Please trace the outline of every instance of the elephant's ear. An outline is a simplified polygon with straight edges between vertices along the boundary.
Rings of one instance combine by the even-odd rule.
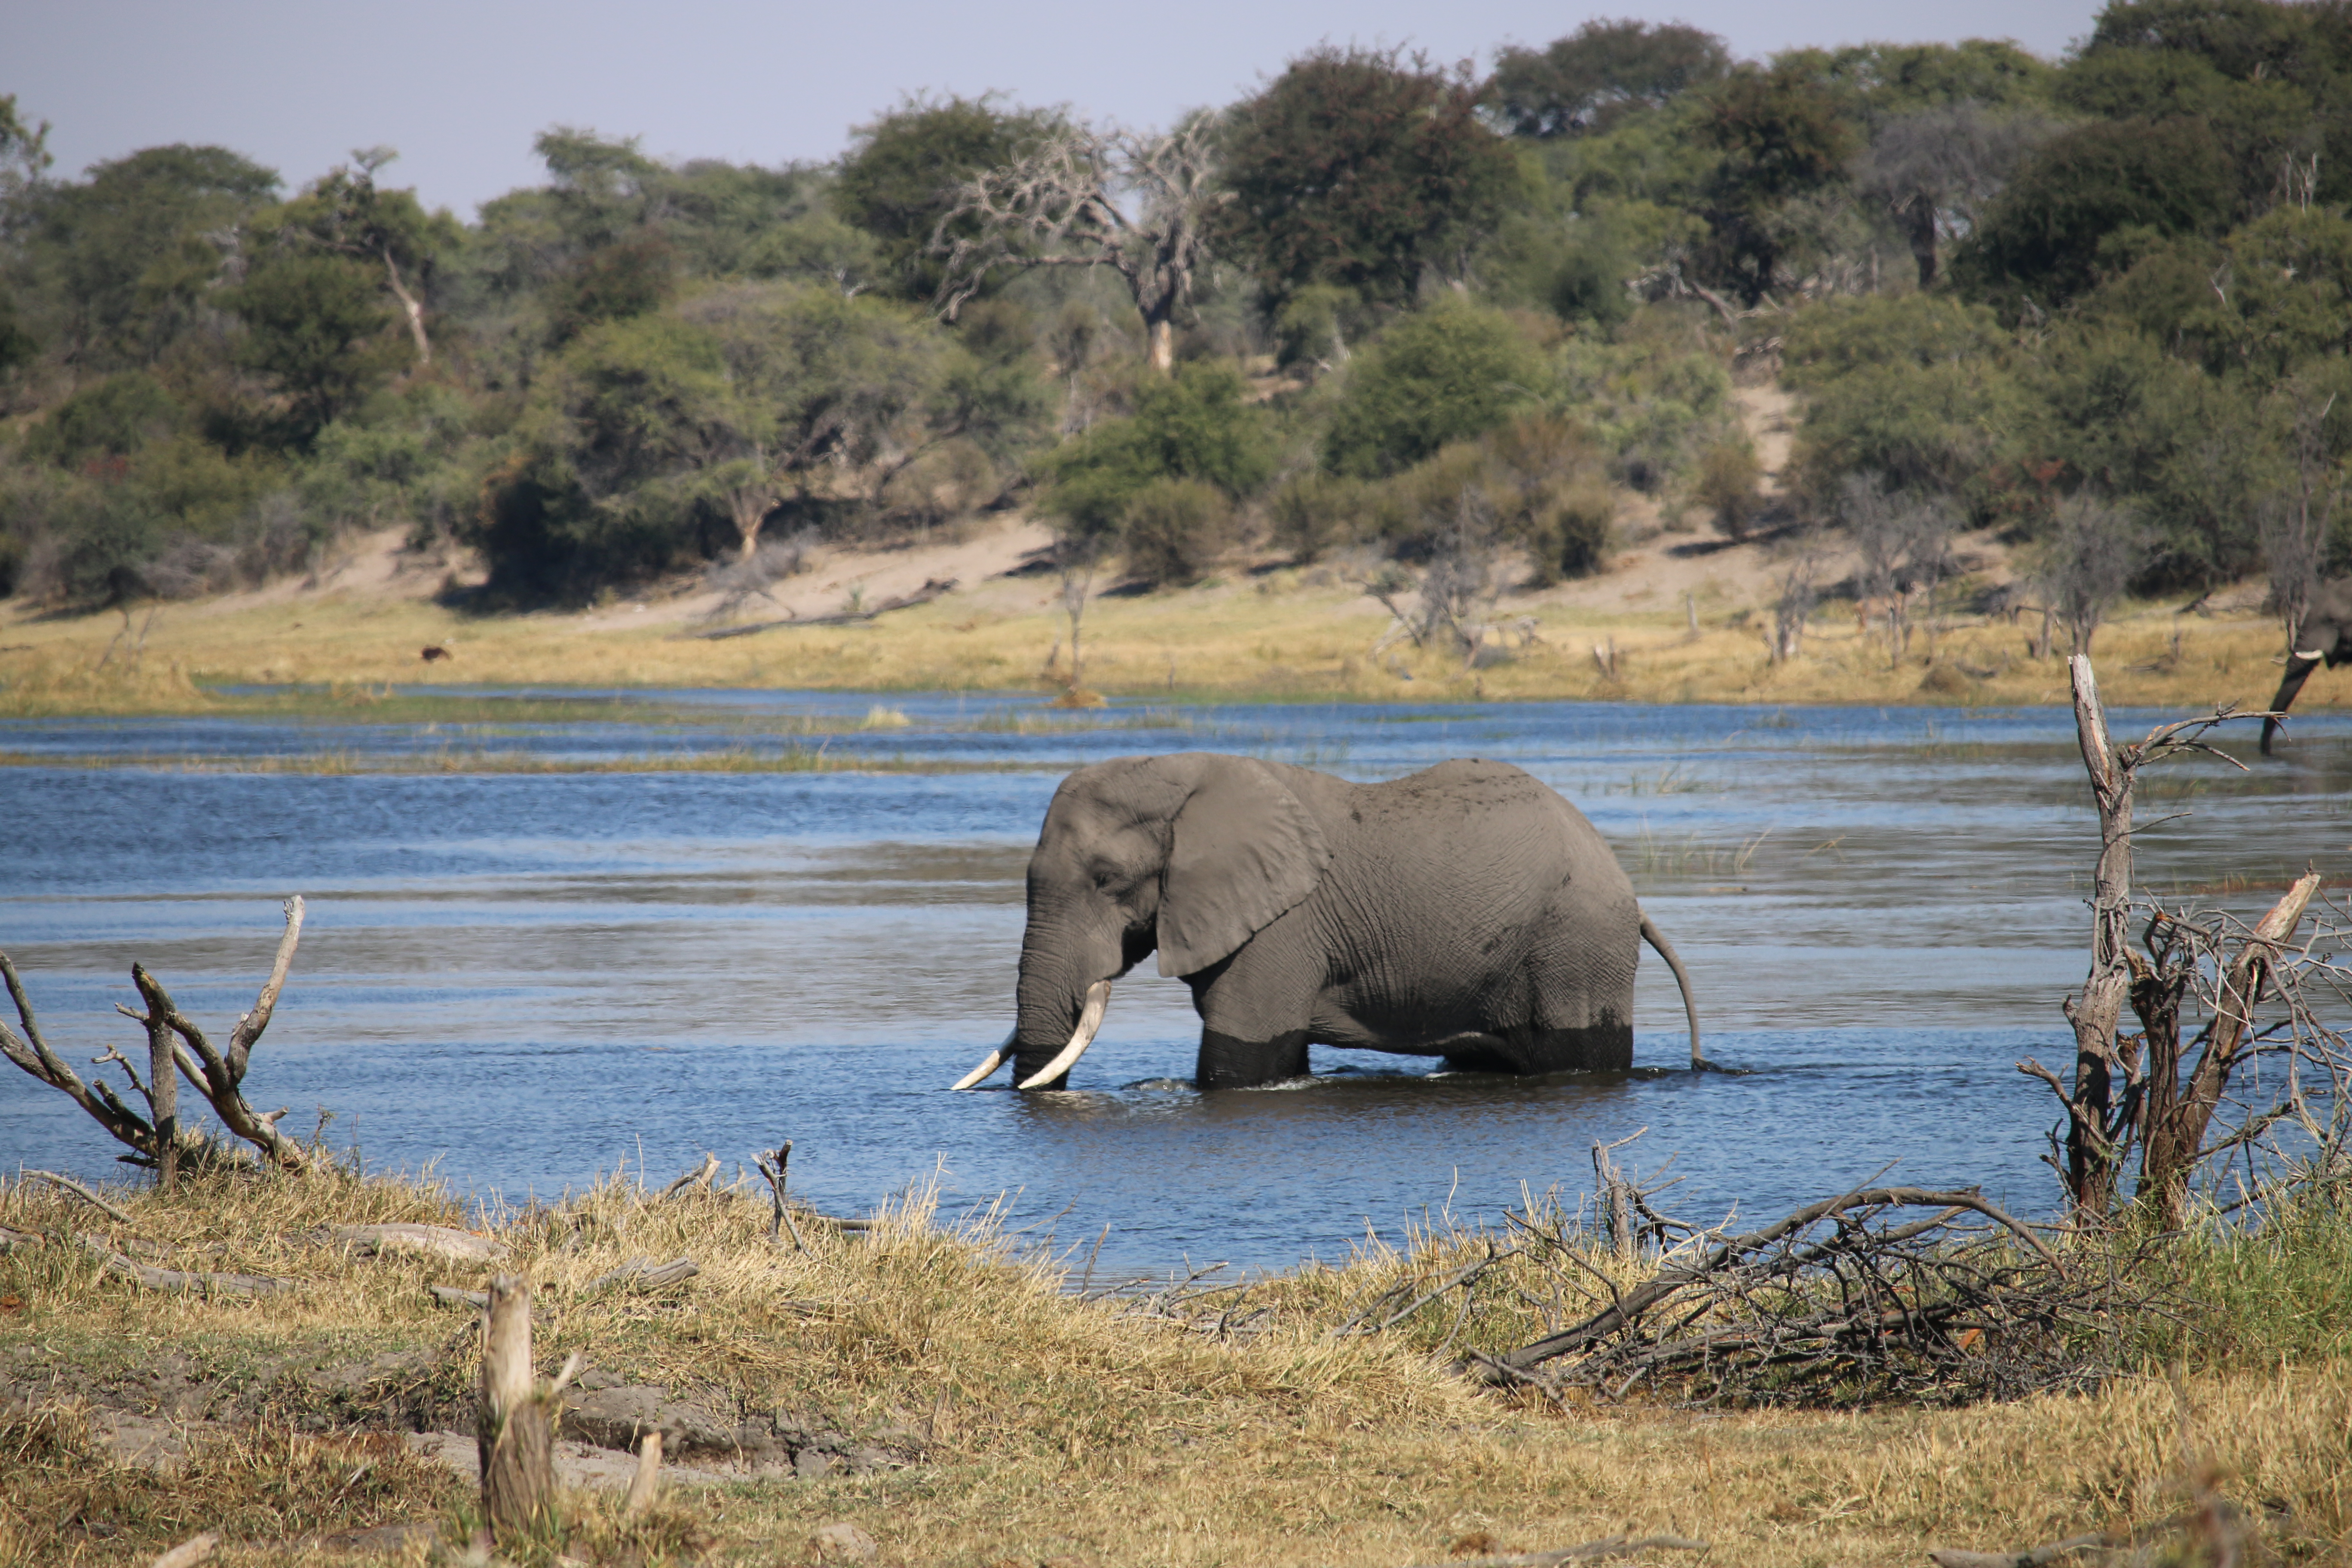
[[[1249,758],[1213,758],[1173,819],[1171,848],[1163,882],[1157,928],[1160,973],[1168,976],[1192,973],[1230,955],[1259,930],[1308,897],[1330,859],[1330,848],[1314,818],[1269,768]]]

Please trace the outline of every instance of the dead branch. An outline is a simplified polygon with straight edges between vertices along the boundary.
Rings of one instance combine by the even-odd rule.
[[[706,1151],[705,1162],[695,1170],[682,1173],[657,1194],[654,1201],[662,1202],[688,1190],[707,1190],[719,1171],[720,1163],[714,1152]]]
[[[21,1232],[0,1226],[0,1255],[21,1248],[28,1248],[40,1246],[45,1238],[37,1233]]]
[[[140,1264],[112,1249],[100,1238],[83,1235],[76,1238],[81,1246],[100,1258],[102,1268],[147,1288],[172,1292],[266,1295],[296,1288],[296,1280],[235,1273],[192,1272],[160,1268]]]
[[[1643,1380],[1670,1379],[1712,1398],[1767,1403],[1851,1398],[1855,1391],[1948,1399],[2082,1385],[2097,1374],[2080,1344],[2129,1293],[2120,1278],[2069,1271],[2034,1232],[1973,1192],[1871,1186],[1804,1207],[1777,1223],[1716,1244],[1628,1291],[1595,1273],[1610,1301],[1574,1325],[1498,1357],[1473,1353],[1465,1370],[1490,1384],[1538,1383],[1555,1392],[1572,1384],[1620,1399]],[[1530,1218],[1520,1222],[1540,1262],[1551,1256],[1591,1268],[1570,1239]],[[1928,1216],[1893,1223],[1893,1211],[1931,1209]],[[1566,1366],[1539,1376],[1538,1365],[1564,1358]],[[1973,1214],[1990,1226],[1954,1223]]]
[[[23,1178],[37,1179],[55,1185],[97,1208],[125,1226],[135,1224],[127,1213],[100,1197],[87,1186],[62,1175],[43,1170],[26,1170],[20,1173]]]
[[[1457,1559],[1441,1568],[1549,1568],[1555,1564],[1600,1561],[1656,1550],[1703,1552],[1712,1550],[1708,1542],[1667,1535],[1635,1538],[1619,1535],[1562,1548],[1523,1554]]]
[[[787,627],[809,627],[862,624],[889,613],[929,604],[958,587],[957,580],[927,580],[922,587],[910,594],[895,596],[862,609],[805,618],[790,616],[737,626],[730,626],[686,634],[686,640],[725,640]]]
[[[490,1299],[487,1291],[472,1291],[438,1285],[427,1285],[427,1292],[442,1306],[469,1308],[479,1310],[488,1307]]]
[[[39,1080],[66,1093],[109,1133],[141,1154],[152,1158],[154,1147],[152,1126],[131,1111],[100,1080],[93,1090],[51,1049],[42,1034],[17,973],[5,953],[0,952],[0,980],[4,980],[23,1026],[22,1037],[0,1020],[0,1054]]]
[[[769,1238],[772,1243],[777,1239],[780,1228],[788,1229],[798,1250],[804,1253],[809,1250],[787,1202],[788,1161],[793,1145],[792,1140],[785,1140],[778,1149],[755,1155],[754,1166],[771,1187],[772,1205]]]
[[[277,1123],[287,1112],[284,1109],[266,1114],[254,1111],[240,1089],[249,1063],[251,1050],[269,1023],[294,956],[305,914],[305,900],[298,894],[284,905],[286,925],[269,974],[252,1010],[238,1018],[225,1053],[215,1049],[201,1029],[178,1010],[166,992],[142,966],[133,965],[133,978],[148,1005],[151,1030],[157,1020],[167,1025],[185,1044],[175,1055],[182,1072],[206,1096],[218,1118],[232,1133],[249,1142],[283,1170],[299,1170],[307,1163],[299,1146],[278,1131]]]

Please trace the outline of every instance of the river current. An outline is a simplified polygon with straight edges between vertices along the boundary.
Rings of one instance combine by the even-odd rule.
[[[538,692],[524,721],[465,726],[219,719],[0,721],[0,933],[53,1040],[75,1060],[144,1040],[114,1009],[142,961],[191,1013],[224,1035],[267,971],[285,895],[304,894],[310,915],[290,984],[250,1069],[249,1097],[348,1152],[377,1170],[429,1171],[482,1202],[551,1198],[620,1169],[662,1182],[715,1151],[729,1166],[791,1137],[793,1189],[832,1212],[863,1212],[908,1184],[936,1178],[950,1212],[1003,1199],[1009,1221],[1113,1275],[1213,1261],[1280,1268],[1433,1215],[1491,1220],[1528,1190],[1589,1191],[1591,1144],[1647,1130],[1620,1158],[1682,1177],[1658,1202],[1686,1218],[1773,1215],[1896,1163],[1890,1180],[1982,1186],[2021,1209],[2046,1213],[2057,1189],[2041,1158],[2054,1106],[2016,1062],[2069,1060],[2059,1000],[2084,974],[2095,826],[2066,710],[1609,705],[1186,707],[1137,704],[1057,714],[1025,698],[691,691]],[[1443,1071],[1441,1063],[1317,1047],[1309,1082],[1203,1096],[1188,1084],[1198,1026],[1181,982],[1130,974],[1069,1093],[944,1092],[1009,1027],[1026,857],[1058,778],[1090,760],[1184,749],[1242,752],[1371,781],[1460,755],[1512,761],[1575,800],[1610,841],[1696,979],[1710,1057],[1738,1073],[1691,1075],[1672,976],[1645,952],[1637,998],[1637,1070],[1525,1080]],[[2224,743],[2251,772],[2206,758],[2167,764],[2143,795],[2140,880],[2252,915],[2304,864],[2347,869],[2352,720],[2306,715],[2282,758],[2254,756],[2251,726]],[[108,1140],[63,1097],[0,1065],[0,1161],[99,1176],[119,1173]],[[817,746],[801,728],[860,721],[878,707],[878,725],[825,738],[823,772],[730,771],[709,764]],[[2128,738],[2163,716],[2119,710],[2110,722]]]

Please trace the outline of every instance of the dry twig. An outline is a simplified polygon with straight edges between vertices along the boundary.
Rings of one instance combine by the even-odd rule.
[[[131,1226],[134,1223],[127,1213],[100,1197],[87,1186],[68,1177],[44,1170],[26,1170],[21,1173],[22,1178],[37,1179],[55,1185],[97,1208],[125,1226]]]

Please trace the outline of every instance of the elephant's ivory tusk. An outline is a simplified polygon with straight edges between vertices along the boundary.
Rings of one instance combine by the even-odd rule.
[[[1070,1040],[1057,1056],[1036,1074],[1016,1085],[1017,1089],[1027,1089],[1052,1082],[1064,1075],[1080,1058],[1091,1043],[1105,1014],[1111,987],[1109,980],[1095,982],[1088,989],[1081,1014]]]
[[[1013,1034],[1009,1034],[1005,1041],[988,1054],[979,1065],[950,1087],[950,1091],[967,1090],[973,1088],[997,1071],[1007,1058],[1017,1034],[1017,1027]]]

